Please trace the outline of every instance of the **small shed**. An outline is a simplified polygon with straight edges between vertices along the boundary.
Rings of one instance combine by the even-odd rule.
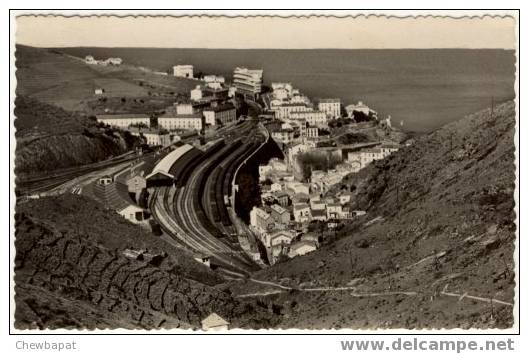
[[[210,315],[201,321],[202,329],[203,330],[205,331],[210,330],[228,330],[229,328],[229,322],[228,322],[217,314],[215,313],[211,313]]]

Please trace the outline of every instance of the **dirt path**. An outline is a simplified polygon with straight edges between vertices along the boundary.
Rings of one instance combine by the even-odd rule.
[[[255,283],[276,287],[283,290],[272,290],[254,293],[238,295],[237,297],[252,297],[265,296],[277,294],[290,290],[294,290],[308,292],[323,292],[346,291],[352,291],[350,295],[354,297],[379,297],[403,295],[404,296],[418,296],[420,293],[413,291],[398,291],[374,292],[358,293],[355,286],[335,287],[296,288],[269,281],[264,281],[252,278],[247,279]],[[438,294],[442,296],[455,297],[460,301],[464,299],[469,299],[492,304],[493,303],[501,305],[514,307],[514,304],[501,300],[497,299],[471,295],[466,292],[462,294],[458,293],[447,292],[448,283],[443,290]]]

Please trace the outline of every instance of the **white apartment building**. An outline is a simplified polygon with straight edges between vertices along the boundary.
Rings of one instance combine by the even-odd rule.
[[[263,78],[263,69],[250,69],[242,67],[238,67],[234,69],[233,78],[233,83],[236,88],[237,92],[245,95],[249,95],[254,97],[259,94],[262,90]]]
[[[394,146],[381,146],[383,147],[366,149],[360,151],[352,152],[348,153],[348,161],[352,163],[355,162],[360,164],[360,168],[363,168],[373,161],[382,159],[388,156],[392,153],[398,150],[398,147]]]
[[[215,75],[205,75],[203,78],[203,80],[207,83],[217,82],[220,83],[225,83],[225,79],[223,76]]]
[[[277,106],[275,106],[271,109],[275,112],[275,118],[278,119],[291,119],[291,113],[312,111],[312,109],[304,103],[285,103]]]
[[[201,86],[197,85],[194,89],[190,91],[190,96],[191,100],[196,101],[198,101],[202,99],[203,98],[203,94]]]
[[[348,105],[345,109],[347,113],[348,117],[353,117],[354,112],[356,111],[364,113],[366,115],[370,115],[368,114],[372,113],[376,115],[376,112],[372,110],[365,104],[361,101],[357,101],[359,102],[355,104]]]
[[[165,147],[171,145],[172,141],[170,133],[154,129],[144,129],[132,128],[128,131],[130,131],[132,135],[141,137],[145,138],[146,142],[149,146],[161,146]]]
[[[158,126],[161,128],[166,129],[170,131],[179,130],[195,130],[199,131],[203,129],[204,125],[204,117],[200,114],[176,114],[166,113],[158,118]]]
[[[294,131],[291,129],[281,129],[272,132],[271,135],[274,140],[283,144],[289,144],[293,142],[294,140]]]
[[[181,115],[187,115],[194,114],[195,112],[193,105],[190,103],[177,103],[175,104],[176,110],[176,114]]]
[[[173,66],[173,75],[177,77],[189,78],[193,78],[193,65],[175,65],[177,66]]]
[[[236,121],[237,117],[236,116],[236,111],[235,107],[231,104],[226,104],[217,106],[203,109],[203,114],[205,119],[205,123],[214,126],[218,124],[225,125]]]
[[[296,222],[300,222],[301,223],[305,222],[309,222],[311,218],[311,210],[308,204],[304,203],[295,203],[293,206],[293,215]]]
[[[327,127],[327,116],[325,112],[319,111],[307,110],[309,111],[295,112],[290,113],[290,119],[295,120],[308,122],[309,126],[323,127]]]
[[[318,103],[318,110],[323,112],[326,113],[329,118],[334,119],[339,118],[341,115],[341,103],[340,99],[334,98],[330,98],[328,99],[321,99]]]
[[[127,128],[132,125],[139,125],[141,124],[147,127],[150,127],[150,117],[145,114],[109,114],[105,115],[96,115],[97,122],[100,122],[110,126],[123,129]]]

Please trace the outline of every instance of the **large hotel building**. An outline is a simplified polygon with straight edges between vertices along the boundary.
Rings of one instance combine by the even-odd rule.
[[[234,71],[233,76],[233,83],[238,93],[247,97],[251,97],[254,99],[261,93],[263,80],[263,69],[253,70],[249,69],[240,67],[236,67]]]

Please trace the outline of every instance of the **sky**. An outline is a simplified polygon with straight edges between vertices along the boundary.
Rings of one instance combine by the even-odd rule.
[[[515,20],[511,18],[490,17],[459,19],[435,17],[421,18],[348,17],[344,18],[328,17],[288,18],[270,17],[170,17],[52,17],[19,16],[16,20],[16,43],[39,47],[149,47],[172,48],[279,48],[305,49],[318,48],[354,49],[361,48],[383,49],[390,48],[496,48],[511,49],[515,48]]]

